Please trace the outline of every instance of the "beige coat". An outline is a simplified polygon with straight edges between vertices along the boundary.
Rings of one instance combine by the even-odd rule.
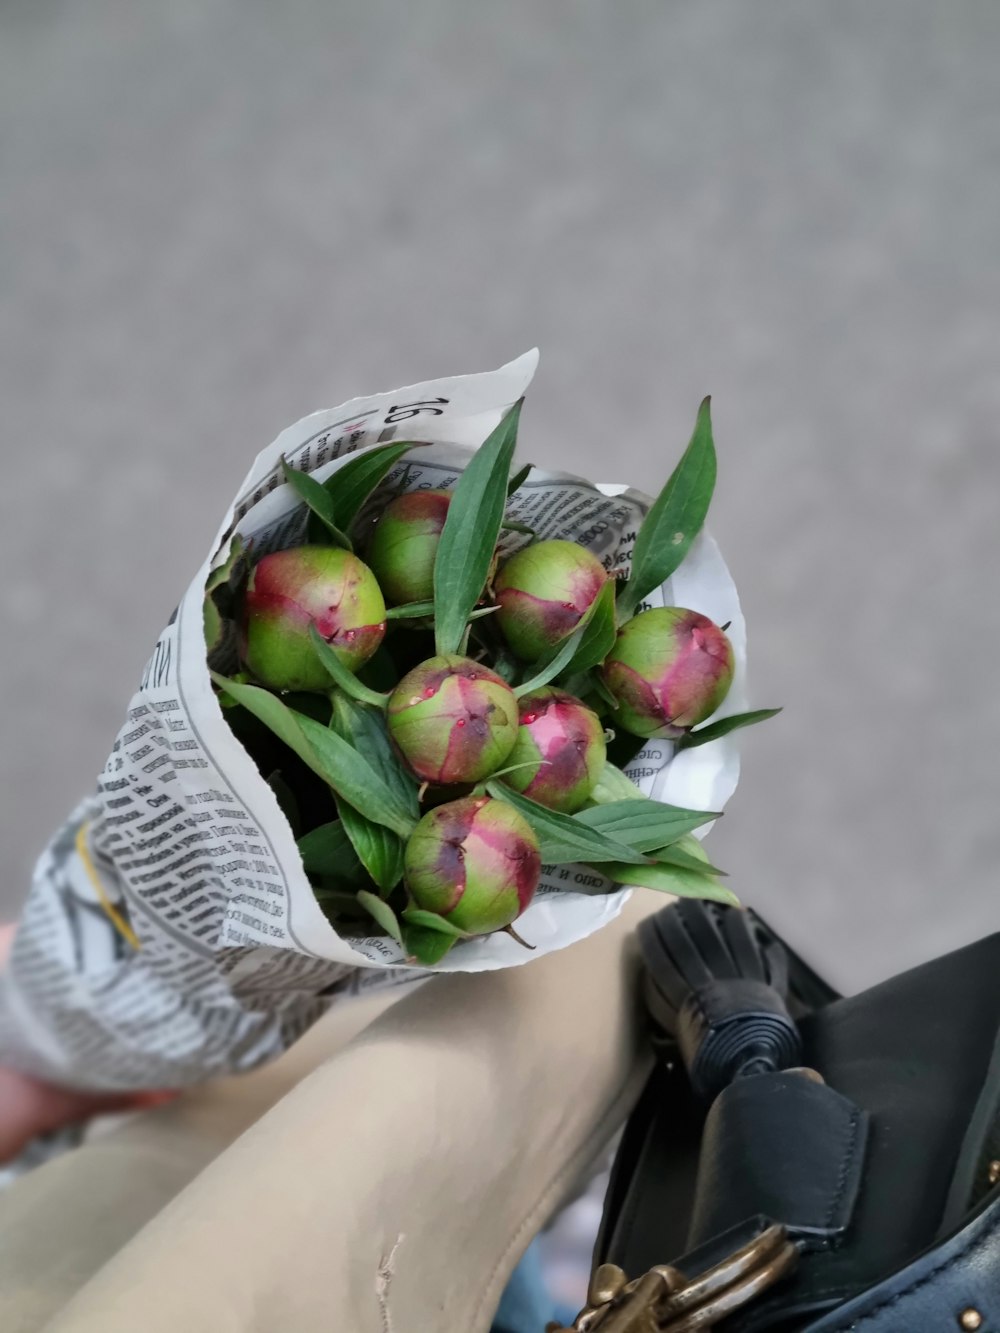
[[[618,921],[590,939],[519,969],[473,976],[452,975],[337,1006],[299,1045],[271,1068],[192,1092],[27,1176],[0,1196],[0,1330],[6,1333],[341,1333],[485,1333],[505,1282],[528,1242],[594,1161],[638,1094],[648,1064],[637,1017],[633,929],[640,916],[663,904],[654,894],[637,894]]]

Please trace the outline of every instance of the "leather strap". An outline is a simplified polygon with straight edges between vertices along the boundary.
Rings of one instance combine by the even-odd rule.
[[[1000,1193],[995,1191],[986,1207],[962,1229],[883,1282],[806,1327],[802,1333],[917,1333],[981,1328],[986,1333],[1000,1327]]]

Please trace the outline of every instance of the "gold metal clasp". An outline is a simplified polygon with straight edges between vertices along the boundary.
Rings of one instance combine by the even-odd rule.
[[[630,1281],[616,1265],[603,1264],[593,1274],[588,1292],[588,1302],[569,1329],[550,1323],[545,1333],[702,1333],[713,1328],[718,1321],[742,1308],[794,1269],[799,1253],[782,1226],[773,1226],[717,1266],[690,1280],[678,1268],[656,1265],[640,1278]]]

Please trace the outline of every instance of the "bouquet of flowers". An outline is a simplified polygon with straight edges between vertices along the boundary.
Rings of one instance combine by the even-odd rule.
[[[307,513],[305,541],[259,555],[237,535],[206,587],[206,632],[213,665],[239,658],[237,674],[212,673],[228,722],[267,780],[291,825],[315,898],[340,937],[364,939],[377,927],[417,965],[434,966],[459,944],[502,931],[530,950],[530,929],[518,927],[545,875],[558,892],[560,867],[582,867],[588,894],[610,894],[620,885],[733,902],[694,834],[718,814],[649,798],[623,771],[650,739],[669,744],[672,757],[768,716],[775,710],[733,713],[712,721],[731,689],[737,660],[726,630],[696,607],[646,604],[682,564],[704,525],[717,473],[708,399],[699,409],[692,439],[638,528],[628,568],[593,552],[574,530],[546,538],[518,516],[517,497],[533,481],[531,466],[512,471],[523,399],[511,407],[448,486],[411,484],[420,440],[376,444],[321,482],[284,462],[283,475]]]
[[[54,1081],[101,1089],[171,1087],[254,1066],[278,1054],[341,993],[421,969],[477,971],[516,965],[587,936],[615,916],[632,887],[732,899],[698,842],[735,788],[739,767],[734,731],[769,714],[746,711],[744,625],[735,588],[716,545],[703,529],[717,473],[708,402],[699,409],[693,435],[656,501],[626,487],[513,463],[523,400],[538,361],[532,352],[491,373],[443,379],[352,401],[295,422],[256,458],[189,587],[156,643],[94,793],[81,804],[41,856],[0,991],[0,1059]]]

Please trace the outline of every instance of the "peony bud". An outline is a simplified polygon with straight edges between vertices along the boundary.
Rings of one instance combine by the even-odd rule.
[[[385,605],[374,575],[360,559],[342,548],[322,546],[304,546],[268,554],[252,569],[245,594],[244,657],[247,667],[260,681],[274,689],[324,690],[332,688],[330,677],[318,658],[308,631],[312,623],[349,669],[356,672],[377,649],[385,633]]]
[[[503,763],[515,742],[518,724],[517,701],[509,685],[488,667],[456,655],[434,656],[409,672],[391,694],[388,706],[388,724],[391,737],[419,779],[436,784],[474,783],[488,776]]]
[[[451,499],[449,491],[435,489],[417,491],[401,495],[387,506],[374,529],[368,553],[369,562],[388,601],[394,605],[433,599],[433,571],[439,542]]]
[[[645,610],[624,625],[602,668],[603,680],[619,705],[613,721],[636,736],[676,737],[713,714],[725,698],[732,681],[734,666],[732,646],[723,631],[704,615],[683,608],[671,607]]]
[[[603,769],[606,758],[606,746],[602,724],[595,713],[572,695],[554,688],[540,688],[519,699],[520,724],[514,747],[505,764],[513,770],[503,774],[503,782],[548,808],[570,814],[579,810],[589,797]]]
[[[516,655],[525,661],[535,661],[544,656],[576,629],[582,617],[600,592],[608,576],[601,562],[586,548],[570,541],[552,540],[534,543],[518,552],[505,563],[494,583],[495,596],[500,609],[495,616],[507,642]]]
[[[540,877],[541,861],[537,839],[527,821],[507,802],[479,795],[450,802],[429,812],[418,823],[405,848],[405,881],[416,906],[441,915],[461,929],[475,935],[501,930],[515,920],[530,904]]]

